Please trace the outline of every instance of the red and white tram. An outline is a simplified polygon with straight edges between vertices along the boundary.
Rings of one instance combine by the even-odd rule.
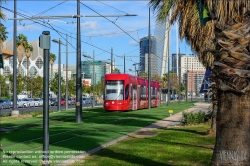
[[[105,76],[104,109],[107,111],[122,111],[135,110],[139,109],[148,108],[148,80],[143,78],[138,77],[127,74],[106,74]],[[155,81],[151,81],[151,107],[156,107],[160,105],[160,83]]]

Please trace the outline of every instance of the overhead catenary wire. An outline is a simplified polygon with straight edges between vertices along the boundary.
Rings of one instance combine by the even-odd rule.
[[[61,32],[57,30],[50,24],[49,23],[50,27],[46,26],[45,23],[47,24],[49,24],[43,21],[38,20],[36,21],[33,20],[32,17],[17,12],[17,14],[29,20],[34,22],[51,29],[58,33],[65,41],[69,43],[69,44],[72,48],[76,49],[72,44],[67,41],[66,41],[65,37],[63,37],[67,34]],[[102,50],[102,51],[110,54],[110,52],[101,48],[97,46],[93,45],[93,43],[90,43],[92,44],[82,41],[82,43],[89,45],[97,49]],[[14,13],[14,11],[12,11],[12,10],[1,6],[1,8],[2,8],[9,11]],[[64,31],[65,31],[72,34],[72,33],[68,31],[57,26],[55,26],[63,30]],[[131,59],[132,58],[128,59],[126,57],[126,60],[128,60],[132,62],[136,62]],[[120,55],[112,54],[120,58],[124,57],[122,56],[118,56]],[[162,58],[157,55],[156,54],[157,58]],[[71,36],[70,36],[71,38],[75,39],[77,38],[75,38]],[[164,38],[160,41],[164,41],[165,37]],[[127,34],[127,32],[123,31],[123,32]],[[103,17],[107,19],[107,18],[103,16]],[[171,27],[166,28],[168,29]],[[109,18],[108,20],[110,21]],[[146,28],[141,28],[144,29]],[[141,30],[140,28],[139,30]],[[62,36],[63,34],[64,36]],[[127,52],[126,54],[128,54]]]
[[[116,8],[106,4],[98,0],[94,0],[109,7],[117,10],[122,12],[126,14],[128,14],[128,13]]]
[[[68,1],[69,0],[63,0],[65,1],[61,2],[58,4],[46,10],[35,15],[33,16],[39,16],[57,7]]]
[[[32,18],[32,17],[26,15],[18,12],[16,12],[18,15],[24,17],[24,18],[34,22],[41,25],[46,27],[52,30],[53,30],[61,36],[61,38],[65,40],[72,48],[76,50],[76,48],[70,43],[69,42],[68,40],[67,42],[65,36],[66,34],[55,29],[51,24],[45,23],[43,23],[45,22],[40,20],[34,21]],[[103,49],[92,44],[86,43],[88,42],[80,41],[83,43],[93,47],[102,51],[110,54],[112,52]],[[5,7],[1,7],[3,6],[0,7],[10,12],[14,13],[14,11]],[[75,37],[69,36],[70,37],[74,39],[76,39]],[[116,56],[120,56],[115,54],[114,54]],[[132,62],[134,62],[133,60]]]
[[[125,33],[131,38],[138,43],[140,42],[138,41],[125,31],[119,26],[117,24],[106,17],[102,15],[98,12],[84,4],[84,3],[81,2],[79,3],[83,5],[94,12],[104,18],[112,23],[121,30]]]

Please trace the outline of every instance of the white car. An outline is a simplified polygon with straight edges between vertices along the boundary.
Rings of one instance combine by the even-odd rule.
[[[29,102],[28,101],[29,107],[35,107],[35,102],[33,98],[28,98]]]
[[[36,106],[38,107],[43,106],[43,99],[41,98],[34,98],[35,106]]]
[[[28,98],[24,98],[22,99],[21,100],[24,108],[25,107],[30,107],[30,100]]]
[[[17,108],[22,107],[22,108],[27,107],[27,102],[22,100],[23,99],[17,99]],[[11,107],[13,107],[13,99],[11,99]]]

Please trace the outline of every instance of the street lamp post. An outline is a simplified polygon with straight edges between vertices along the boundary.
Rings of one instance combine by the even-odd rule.
[[[68,36],[66,33],[66,92],[65,93],[66,97],[65,95],[66,99],[66,106],[65,110],[68,110]]]
[[[59,37],[59,41],[55,39],[51,40],[54,42],[59,44],[59,48],[58,61],[58,101],[57,110],[60,111],[61,111],[61,44],[66,45],[62,43]],[[66,102],[68,102],[67,100]]]
[[[93,109],[95,106],[95,88],[94,90],[95,82],[95,53],[93,49],[93,88],[92,86],[93,90],[93,94],[92,107]]]

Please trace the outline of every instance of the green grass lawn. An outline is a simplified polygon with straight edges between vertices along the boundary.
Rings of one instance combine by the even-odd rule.
[[[75,123],[75,110],[57,112],[50,114],[49,132],[50,134],[50,143],[49,147],[50,151],[50,158],[52,162],[50,165],[54,165],[59,162],[61,162],[76,155],[80,152],[88,151],[126,134],[139,129],[164,118],[169,116],[168,109],[174,110],[174,114],[189,108],[193,106],[193,102],[183,102],[179,103],[173,103],[169,106],[164,104],[157,108],[139,110],[135,111],[121,112],[105,112],[103,108],[85,109],[83,111],[83,123]],[[43,143],[43,126],[42,124],[43,120],[41,115],[37,117],[29,118],[23,118],[1,117],[1,129],[8,129],[8,132],[1,132],[0,142],[1,146],[0,153],[0,166],[17,165],[24,165],[33,166],[40,165]]]
[[[139,137],[136,134],[126,139],[108,147],[101,150],[93,155],[89,156],[79,162],[82,164],[74,164],[70,166],[77,166],[81,165],[88,166],[112,166],[116,165],[127,166],[158,166],[162,165],[167,166],[167,165],[176,166],[209,166],[212,155],[213,150],[213,146],[215,142],[215,137],[206,134],[206,132],[209,128],[211,124],[204,124],[196,126],[178,127],[167,129],[158,129],[154,130],[158,135],[147,137]]]

